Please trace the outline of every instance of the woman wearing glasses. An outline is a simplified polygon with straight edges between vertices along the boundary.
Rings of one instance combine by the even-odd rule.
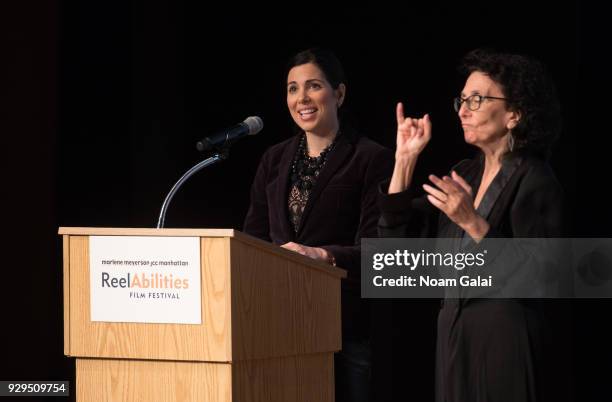
[[[414,198],[416,184],[411,181],[418,157],[430,140],[432,128],[428,115],[418,118],[405,117],[402,103],[397,106],[397,145],[394,170],[390,183],[383,183],[379,203],[382,214],[379,224],[379,234],[384,237],[422,237],[463,238],[468,244],[492,237],[562,237],[561,189],[546,159],[550,146],[560,131],[560,110],[553,85],[541,64],[523,56],[475,50],[465,56],[462,67],[467,78],[464,87],[454,105],[461,123],[465,141],[480,150],[476,158],[459,162],[445,177],[429,176],[430,182],[422,185],[425,195],[421,198]],[[436,359],[436,402],[455,402],[540,401],[548,395],[542,380],[547,324],[537,303],[529,303],[516,300],[448,298],[443,301],[439,314]]]

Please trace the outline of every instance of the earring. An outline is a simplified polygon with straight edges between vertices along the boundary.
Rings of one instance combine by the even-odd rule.
[[[511,153],[512,152],[513,152],[514,147],[515,143],[515,140],[511,132],[509,133],[508,142],[508,147]]]

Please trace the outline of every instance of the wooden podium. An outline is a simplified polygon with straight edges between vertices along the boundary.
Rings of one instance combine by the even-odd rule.
[[[64,328],[64,354],[76,358],[76,397],[78,402],[127,401],[220,401],[313,402],[334,400],[334,380],[333,353],[341,349],[340,279],[346,276],[346,271],[307,258],[234,230],[222,229],[131,229],[109,228],[59,228],[59,234],[63,236]],[[199,238],[201,250],[201,299],[202,325],[141,323],[91,322],[90,306],[89,236],[186,236]]]

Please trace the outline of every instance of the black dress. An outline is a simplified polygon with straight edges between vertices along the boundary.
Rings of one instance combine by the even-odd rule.
[[[552,302],[490,299],[475,299],[459,294],[449,298],[442,300],[439,314],[436,347],[436,402],[467,402],[536,401],[549,400],[551,359],[546,347],[553,326],[547,312]],[[485,194],[477,210],[489,223],[490,229],[486,237],[563,237],[562,191],[550,167],[544,162],[532,156],[515,154],[505,158],[502,167]],[[382,214],[379,224],[380,237],[425,237],[464,238],[464,231],[430,204],[425,197],[416,197],[412,188],[397,194],[387,194],[388,183],[382,183],[379,204]],[[471,185],[475,193],[479,186],[484,167],[484,159],[481,154],[477,159],[462,161],[453,169]],[[559,363],[552,368],[558,371]]]

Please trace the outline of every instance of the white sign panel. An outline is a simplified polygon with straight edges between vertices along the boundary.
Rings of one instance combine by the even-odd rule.
[[[201,324],[200,247],[200,239],[196,237],[109,236],[89,236],[89,249],[91,300],[91,320],[109,322],[171,323],[188,324]]]

